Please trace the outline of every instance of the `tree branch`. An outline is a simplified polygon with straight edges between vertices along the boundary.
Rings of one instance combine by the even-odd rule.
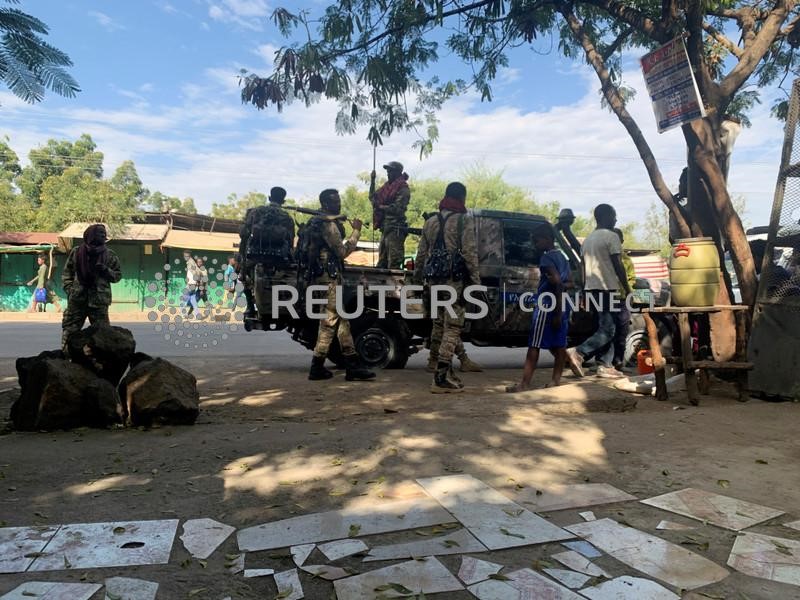
[[[723,80],[720,84],[720,91],[723,101],[720,105],[724,107],[733,97],[739,89],[750,76],[768,51],[779,34],[781,26],[796,3],[796,0],[778,0],[773,9],[764,20],[758,33],[745,48],[737,64]]]
[[[675,201],[664,180],[652,151],[637,123],[629,113],[617,89],[612,83],[610,74],[602,57],[585,31],[582,24],[577,18],[571,8],[562,3],[557,7],[564,17],[577,42],[582,46],[588,62],[594,69],[601,83],[601,88],[608,104],[612,109],[626,130],[636,146],[655,191],[662,202],[666,205],[677,224],[682,236],[691,237],[690,229],[683,214]]]
[[[603,10],[612,16],[622,21],[652,39],[663,43],[669,41],[672,36],[667,28],[660,22],[651,19],[638,10],[622,3],[617,0],[586,0],[582,3],[594,6]]]
[[[620,47],[630,35],[634,32],[634,28],[630,26],[620,34],[608,47],[604,49],[601,55],[604,62],[608,60]]]
[[[715,40],[732,54],[738,58],[742,57],[743,50],[735,44],[727,37],[710,24],[705,21],[702,26],[705,31]]]

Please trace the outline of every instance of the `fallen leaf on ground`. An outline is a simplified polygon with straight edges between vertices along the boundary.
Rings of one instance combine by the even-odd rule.
[[[730,485],[730,481],[725,479],[719,479],[717,482],[718,485],[723,488],[728,488]]]
[[[525,537],[524,535],[512,532],[505,528],[500,528],[500,532],[505,535],[521,539],[524,539]]]

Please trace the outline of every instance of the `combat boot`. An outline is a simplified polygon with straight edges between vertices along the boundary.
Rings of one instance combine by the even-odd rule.
[[[463,392],[463,386],[461,387],[455,382],[450,379],[449,374],[451,367],[449,363],[443,362],[439,362],[434,376],[434,380],[430,390],[433,393],[456,393]]]
[[[333,377],[333,373],[324,366],[325,361],[325,357],[321,356],[313,356],[308,378],[310,380],[326,380]]]
[[[482,372],[483,368],[477,363],[470,359],[465,351],[463,354],[458,357],[460,361],[460,366],[459,370],[462,372]]]
[[[448,380],[456,384],[460,388],[464,387],[463,381],[459,378],[451,364],[451,365],[448,371]]]
[[[431,353],[429,355],[426,371],[433,373],[436,372],[438,362],[438,358],[437,354]]]
[[[347,381],[360,380],[370,380],[375,378],[376,374],[364,365],[357,354],[345,355],[346,373],[345,378]]]

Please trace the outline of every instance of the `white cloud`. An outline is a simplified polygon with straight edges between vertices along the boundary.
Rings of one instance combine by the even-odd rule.
[[[274,64],[275,54],[279,49],[277,45],[267,43],[259,45],[253,52],[253,53],[261,58],[265,64],[267,70],[272,70]]]
[[[234,24],[247,29],[258,31],[262,30],[262,20],[269,15],[270,10],[268,4],[263,0],[221,0],[221,2],[215,3],[210,3],[208,14],[214,20],[221,22]]]
[[[93,10],[86,13],[91,17],[103,28],[110,32],[125,29],[125,27],[108,15],[102,12]]]

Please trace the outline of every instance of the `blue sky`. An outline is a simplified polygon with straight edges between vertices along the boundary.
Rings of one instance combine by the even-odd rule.
[[[93,0],[23,0],[20,8],[43,19],[51,28],[50,42],[69,53],[75,64],[72,72],[84,90],[73,100],[49,94],[41,105],[27,106],[4,91],[0,92],[2,130],[20,156],[52,137],[71,138],[89,132],[106,155],[106,170],[110,173],[122,160],[133,159],[147,187],[172,195],[193,197],[201,211],[233,192],[242,193],[282,185],[296,198],[313,198],[320,189],[355,184],[357,174],[371,168],[371,149],[361,132],[343,138],[334,133],[335,106],[324,103],[308,109],[295,104],[279,114],[241,105],[236,77],[241,67],[267,73],[274,51],[283,41],[268,18],[274,7],[265,0],[143,0],[120,2]],[[495,102],[483,103],[470,94],[449,103],[441,113],[440,140],[431,157],[420,161],[409,134],[395,136],[379,152],[379,161],[402,160],[412,177],[434,176],[453,180],[475,163],[504,172],[508,180],[531,190],[539,200],[556,200],[584,214],[601,201],[617,204],[622,221],[640,221],[655,196],[632,144],[614,116],[600,107],[597,81],[587,68],[557,56],[554,40],[546,36],[529,47],[516,49],[495,86]],[[733,194],[745,196],[751,225],[768,221],[782,138],[781,126],[769,118],[766,104],[753,112],[754,127],[741,134],[734,155],[730,185]],[[640,92],[630,108],[653,146],[668,183],[675,185],[684,161],[684,144],[679,130],[658,134],[635,58],[630,56],[625,80]],[[445,55],[433,73],[467,73],[458,62]],[[302,4],[316,10],[324,3],[311,1]],[[286,8],[295,9],[302,3],[285,1]]]

